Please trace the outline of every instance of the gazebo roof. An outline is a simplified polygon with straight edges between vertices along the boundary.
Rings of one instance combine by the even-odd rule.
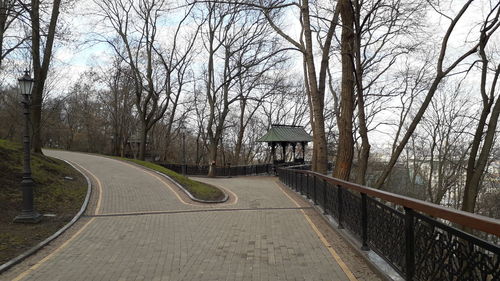
[[[302,126],[278,125],[273,124],[268,132],[263,136],[256,141],[259,142],[308,142],[312,141],[312,137],[306,132]]]

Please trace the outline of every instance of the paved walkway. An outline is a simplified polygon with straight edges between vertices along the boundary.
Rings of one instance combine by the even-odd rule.
[[[45,256],[12,277],[12,273],[0,276],[0,280],[90,280],[343,280],[355,280],[346,266],[337,259],[322,235],[297,204],[280,189],[274,177],[244,177],[228,179],[201,179],[229,190],[235,198],[229,203],[214,205],[196,205],[183,202],[173,186],[152,173],[130,164],[102,157],[76,153],[49,151],[48,155],[68,160],[83,168],[94,182],[93,204],[79,229]]]

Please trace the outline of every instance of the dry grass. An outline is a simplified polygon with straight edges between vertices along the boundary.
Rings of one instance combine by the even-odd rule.
[[[35,207],[41,214],[55,214],[55,217],[44,217],[41,223],[32,225],[26,224],[16,224],[12,222],[14,218],[21,211],[22,197],[20,183],[22,178],[23,164],[22,147],[18,144],[0,139],[0,230],[0,265],[42,241],[54,233],[71,220],[81,207],[87,190],[87,183],[83,176],[63,161],[32,153],[32,167],[35,184],[34,195]],[[67,176],[74,180],[63,179]]]

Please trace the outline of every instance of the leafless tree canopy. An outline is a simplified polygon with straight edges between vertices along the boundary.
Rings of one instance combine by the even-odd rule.
[[[481,1],[414,1],[414,0],[286,0],[230,1],[120,0],[56,1],[0,0],[0,138],[19,139],[20,113],[13,74],[29,68],[36,81],[33,91],[33,151],[41,153],[42,146],[117,155],[154,161],[199,165],[244,165],[272,161],[271,148],[257,141],[273,124],[301,125],[314,137],[305,159],[311,162],[313,170],[343,179],[419,198],[471,212],[500,217],[497,205],[499,196],[498,119],[500,114],[499,81],[500,76],[500,2],[481,0]],[[77,47],[77,54],[92,54],[85,61],[66,60],[70,49]],[[70,28],[87,20],[92,23],[85,31]],[[78,61],[79,69],[68,70]],[[284,158],[292,160],[291,149]],[[208,172],[215,177],[215,168]]]

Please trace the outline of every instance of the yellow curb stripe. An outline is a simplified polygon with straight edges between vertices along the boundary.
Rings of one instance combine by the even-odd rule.
[[[99,178],[87,169],[78,164],[74,163],[76,165],[87,173],[91,175],[97,183],[98,199],[96,205],[96,207],[94,211],[94,215],[98,215],[100,212],[103,193],[103,185]]]
[[[176,187],[175,189],[170,185],[172,185],[166,178],[162,177],[155,173],[144,168],[128,163],[124,161],[116,160],[126,165],[130,166],[134,168],[150,175],[156,178],[157,179],[165,186],[171,191],[173,192],[180,202],[184,204],[190,206],[201,207],[205,207],[207,206],[202,206],[198,204],[194,204],[190,202],[184,200],[179,194],[180,190],[179,192]],[[221,188],[233,195],[235,199],[234,202],[230,203],[224,203],[218,204],[220,207],[221,205],[226,206],[235,205],[238,201],[238,197],[235,193],[231,191],[226,188]]]
[[[303,209],[300,210],[309,224],[313,230],[317,235],[321,241],[328,250],[334,259],[346,275],[350,281],[358,281],[358,279],[354,276],[352,272],[337,253],[312,221],[309,216],[305,212]],[[288,195],[278,183],[274,182],[279,188],[297,207],[301,207],[299,203],[295,199]]]
[[[86,229],[88,225],[96,219],[92,218],[79,230],[69,239],[66,241],[51,253],[41,260],[25,271],[19,275],[14,279],[11,281],[17,281],[21,280],[27,276],[29,274],[37,269],[47,261],[58,253],[63,249],[70,243],[75,239]]]
[[[51,258],[53,257],[63,249],[79,236],[96,218],[91,218],[88,222],[84,224],[81,228],[66,241],[58,247],[52,252],[44,258],[39,261],[32,266],[28,269],[20,274],[14,279],[11,281],[18,281],[24,279],[28,275],[37,269],[41,266]],[[92,173],[80,165],[76,164],[79,168],[84,170],[95,179],[96,183],[97,181],[99,195],[97,204],[95,212],[95,215],[97,215],[101,205],[102,195],[102,184],[100,180]],[[71,162],[74,164],[76,163]]]
[[[166,179],[165,179],[154,173],[150,171],[124,161],[116,160],[124,164],[140,171],[148,174],[156,178],[157,179],[165,186],[171,191],[173,192],[180,202],[186,205],[195,206],[197,205],[187,202],[169,185],[171,184],[167,184]]]
[[[230,203],[224,202],[226,203],[218,203],[218,206],[230,206],[235,205],[238,203],[239,197],[232,191],[228,188],[224,186],[219,183],[215,184],[214,183],[210,183],[210,185],[213,185],[222,190],[229,193],[233,196],[234,200],[234,201]],[[201,182],[203,181],[198,181]],[[229,198],[228,201],[230,200]],[[203,207],[202,205],[201,207]]]
[[[309,216],[303,211],[305,210],[301,210],[305,217],[308,222],[330,253],[334,258],[346,275],[350,281],[357,281],[357,279],[353,274],[346,264],[345,264],[341,258],[324,236],[315,225],[311,220]]]

